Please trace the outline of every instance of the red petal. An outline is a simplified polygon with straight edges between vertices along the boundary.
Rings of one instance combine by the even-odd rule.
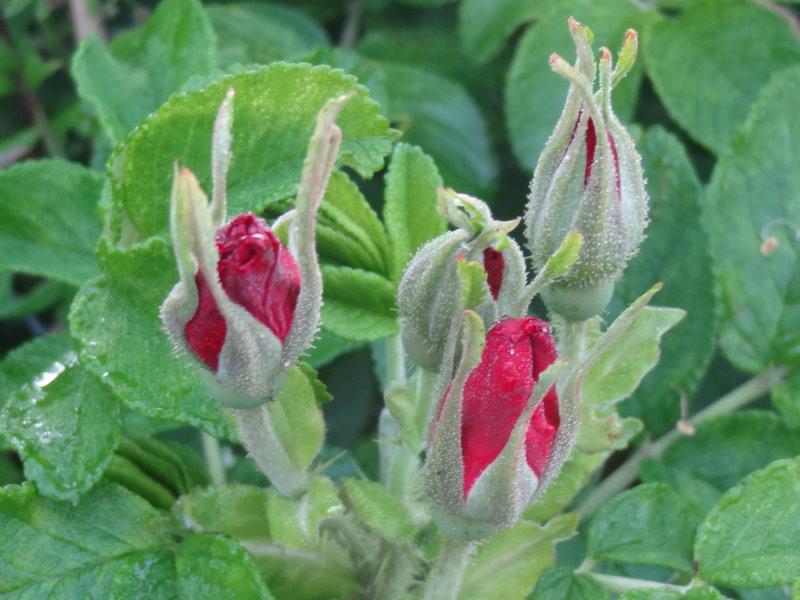
[[[282,342],[287,337],[291,327],[301,283],[299,269],[291,253],[273,233],[263,220],[250,213],[245,213],[234,218],[218,232],[216,240],[220,255],[218,274],[223,288],[231,300],[240,305],[272,331]]]
[[[502,253],[488,246],[483,252],[483,256],[484,268],[487,274],[487,282],[493,299],[497,299],[501,288],[505,265],[505,261]]]
[[[219,355],[225,339],[226,331],[226,323],[218,308],[208,285],[199,270],[195,277],[195,282],[198,292],[198,306],[194,315],[186,324],[184,330],[187,344],[197,357],[213,370],[217,371]]]
[[[556,359],[556,349],[547,324],[533,317],[518,319],[506,318],[498,322],[489,329],[480,363],[469,374],[463,390],[462,424],[461,437],[465,473],[464,490],[465,497],[480,475],[498,456],[505,446],[541,372]],[[557,393],[552,389],[535,410],[526,437],[526,459],[538,477],[547,462],[558,425]]]

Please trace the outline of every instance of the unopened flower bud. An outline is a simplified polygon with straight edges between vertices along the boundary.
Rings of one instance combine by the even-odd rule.
[[[212,139],[212,160],[213,198],[210,206],[195,176],[186,168],[176,169],[171,204],[171,230],[180,279],[162,305],[161,316],[166,332],[178,350],[197,359],[206,369],[208,389],[222,404],[237,408],[255,407],[267,401],[303,352],[309,347],[319,326],[322,286],[314,240],[316,214],[338,151],[341,133],[333,121],[348,97],[330,100],[321,111],[309,147],[295,210],[290,218],[283,219],[281,226],[288,228],[289,246],[284,245],[265,222],[251,213],[240,214],[224,224],[226,209],[225,179],[230,160],[232,97],[230,93],[219,109]]]
[[[517,521],[531,499],[550,459],[560,423],[558,398],[554,382],[562,363],[556,362],[557,351],[549,326],[536,318],[503,318],[490,328],[483,343],[482,322],[475,312],[466,311],[464,315],[464,334],[461,363],[444,395],[432,430],[425,473],[425,488],[434,507],[437,523],[452,536],[470,539],[480,538]]]
[[[460,304],[460,284],[457,268],[458,260],[474,261],[483,265],[486,273],[485,299],[476,310],[490,323],[511,312],[514,301],[520,296],[526,282],[524,258],[518,246],[506,234],[516,226],[518,221],[502,222],[493,220],[488,206],[480,200],[448,190],[441,190],[439,210],[458,229],[446,233],[424,244],[410,261],[399,286],[398,301],[404,346],[414,361],[420,366],[430,371],[438,371],[446,341],[454,318],[463,308]]]
[[[630,136],[611,109],[611,91],[633,66],[637,50],[636,32],[629,29],[615,69],[610,51],[601,49],[598,69],[591,51],[591,31],[585,26],[570,18],[570,30],[577,47],[577,61],[573,67],[555,53],[550,60],[552,69],[570,81],[570,88],[562,114],[540,157],[534,173],[525,218],[525,232],[535,269],[541,269],[569,231],[575,229],[583,235],[583,243],[578,259],[566,276],[543,292],[543,298],[550,308],[569,320],[583,320],[603,311],[611,295],[614,282],[637,251],[647,222],[648,200],[639,155]],[[599,91],[594,93],[596,71],[599,70]]]

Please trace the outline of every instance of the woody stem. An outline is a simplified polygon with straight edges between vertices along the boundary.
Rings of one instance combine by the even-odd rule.
[[[466,569],[469,559],[475,548],[475,542],[462,540],[444,539],[442,547],[427,576],[424,586],[422,600],[456,600],[460,591]]]
[[[681,432],[676,428],[657,440],[642,445],[618,468],[589,494],[576,510],[583,518],[590,515],[609,500],[628,487],[639,477],[639,467],[644,460],[649,458],[658,459],[670,444],[681,436]],[[781,382],[786,374],[786,368],[773,368],[754,377],[717,400],[706,408],[687,420],[689,425],[695,426],[711,418],[725,414],[729,414],[764,395],[775,385]]]

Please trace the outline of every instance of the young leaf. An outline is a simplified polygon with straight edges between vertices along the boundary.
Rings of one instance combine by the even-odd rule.
[[[343,136],[338,162],[367,177],[380,168],[395,136],[387,121],[378,114],[379,107],[353,77],[325,66],[276,64],[255,68],[220,78],[204,88],[174,96],[117,148],[110,161],[112,240],[126,244],[167,233],[169,189],[174,161],[190,168],[205,189],[209,189],[210,173],[209,151],[212,126],[220,101],[232,87],[235,91],[232,153],[234,157],[228,177],[228,208],[231,215],[250,210],[258,213],[271,203],[292,197],[297,190],[310,136],[319,110],[329,99],[353,91],[357,92],[336,120]]]
[[[411,515],[401,499],[391,494],[388,489],[376,482],[360,479],[345,479],[340,483],[342,496],[347,507],[355,512],[362,521],[388,539],[411,539],[415,532],[415,526]]]
[[[800,61],[800,49],[788,23],[779,15],[755,4],[744,2],[726,2],[722,0],[705,0],[693,4],[675,18],[654,20],[646,33],[647,44],[643,44],[644,57],[654,85],[671,116],[695,139],[716,153],[721,153],[727,148],[760,90],[773,73]],[[691,89],[696,93],[686,94]]]
[[[312,384],[299,367],[290,370],[274,401],[266,404],[276,434],[292,460],[299,469],[307,469],[320,449],[324,438],[324,422],[322,413],[318,405]]]
[[[593,518],[588,533],[588,555],[595,560],[605,560],[636,564],[644,564],[660,566],[688,574],[692,572],[692,546],[695,529],[701,518],[669,486],[657,483],[641,485],[621,493],[599,510]]]
[[[788,425],[796,429],[800,428],[800,372],[795,371],[784,381],[772,388],[771,392],[771,396],[774,407],[783,417]]]
[[[750,588],[792,584],[800,570],[800,546],[796,543],[800,536],[800,458],[779,460],[745,478],[740,484],[725,493],[698,529],[695,553],[701,578],[711,583],[732,587]]]
[[[385,180],[385,200],[383,215],[392,250],[392,276],[394,281],[399,281],[406,264],[420,246],[429,240],[444,233],[447,229],[446,223],[437,210],[437,190],[443,183],[434,161],[419,148],[402,143],[395,148]]]
[[[771,364],[796,364],[800,358],[800,274],[798,259],[800,252],[797,229],[800,218],[800,204],[795,199],[800,196],[800,124],[795,117],[796,106],[792,99],[800,94],[800,66],[780,73],[766,86],[753,106],[746,123],[729,150],[717,163],[707,192],[704,217],[712,257],[721,329],[721,345],[728,358],[740,369],[756,374]],[[760,249],[765,237],[774,237],[778,247],[765,255]]]
[[[195,490],[180,498],[172,511],[179,520],[194,531],[216,532],[225,534],[243,542],[270,542],[270,535],[267,514],[268,493],[265,489],[250,485],[236,484],[227,485]]]
[[[501,600],[525,597],[544,570],[554,562],[555,543],[573,536],[577,525],[577,518],[575,514],[568,513],[560,516],[542,526],[523,520],[512,527],[495,534],[479,547],[477,553],[471,558],[459,596],[465,600]]]
[[[355,184],[343,172],[334,172],[330,179],[320,211],[317,224],[317,241],[320,260],[323,264],[356,268],[374,272],[382,276],[389,276],[389,242],[383,225]]]
[[[398,329],[395,302],[395,285],[387,279],[377,274],[359,269],[323,265],[321,268],[324,282],[325,300],[322,309],[323,324],[325,328],[337,335],[347,339],[362,341],[372,341],[395,334]]]
[[[341,514],[343,508],[333,483],[325,477],[318,476],[312,478],[307,493],[299,498],[291,498],[279,495],[273,487],[268,491],[267,510],[271,538],[275,541],[293,548],[313,548],[318,543],[320,521]]]
[[[101,232],[101,227],[97,206],[102,186],[102,178],[94,172],[77,164],[59,160],[43,160],[20,163],[0,172],[0,270],[9,270],[48,277],[77,286],[99,273],[94,250]]]

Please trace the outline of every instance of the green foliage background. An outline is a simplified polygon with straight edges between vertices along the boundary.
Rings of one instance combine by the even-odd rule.
[[[573,59],[565,20],[572,14],[595,31],[595,44],[617,50],[628,27],[639,30],[640,63],[614,94],[618,114],[634,133],[649,183],[651,221],[642,250],[628,268],[605,317],[609,322],[656,281],[665,283],[657,304],[685,309],[688,316],[663,338],[660,361],[619,409],[645,425],[633,444],[668,433],[685,410],[696,413],[752,376],[786,370],[786,380],[748,410],[712,418],[641,466],[641,483],[605,504],[553,557],[552,547],[569,525],[544,521],[565,507],[553,497],[524,526],[482,548],[464,597],[518,597],[499,583],[525,581],[535,598],[609,598],[607,590],[577,568],[586,558],[606,573],[658,581],[687,581],[694,573],[720,589],[694,588],[685,598],[788,599],[800,580],[800,209],[800,20],[797,3],[737,0],[319,0],[226,2],[109,0],[84,3],[100,36],[85,36],[64,2],[5,0],[0,11],[0,353],[0,484],[26,483],[0,491],[0,529],[23,553],[0,540],[0,597],[78,597],[90,586],[104,597],[202,597],[260,597],[288,590],[307,598],[323,588],[345,597],[359,586],[345,568],[321,569],[306,591],[293,588],[275,574],[292,566],[246,552],[251,526],[238,522],[208,525],[214,532],[189,535],[176,544],[159,523],[168,507],[205,524],[219,499],[196,489],[205,480],[196,428],[231,440],[230,425],[185,364],[174,357],[157,320],[158,305],[177,277],[165,225],[172,160],[188,165],[208,187],[210,121],[226,88],[237,88],[233,164],[229,182],[232,211],[255,210],[274,217],[290,207],[315,113],[327,97],[356,88],[357,96],[339,120],[344,133],[340,170],[332,180],[320,220],[319,244],[325,282],[324,332],[309,359],[336,400],[324,405],[328,434],[320,459],[333,479],[377,472],[374,436],[385,372],[384,338],[397,332],[394,294],[408,255],[445,226],[429,208],[441,183],[489,201],[499,219],[520,216],[533,166],[564,104],[567,84],[549,70],[547,58],[553,50]],[[387,499],[378,517],[367,503],[376,493],[352,478],[345,494],[392,540],[409,536],[409,517]],[[569,500],[612,449],[570,463],[572,478],[553,494]],[[513,547],[533,565],[520,579],[511,566],[486,590],[480,565],[497,565]],[[251,462],[235,448],[230,475],[237,485],[263,483]],[[231,489],[229,502],[253,508],[269,502],[265,492]],[[680,592],[627,592],[622,598],[674,598]],[[778,244],[772,253],[761,252],[766,237]],[[601,479],[593,475],[582,497]]]

